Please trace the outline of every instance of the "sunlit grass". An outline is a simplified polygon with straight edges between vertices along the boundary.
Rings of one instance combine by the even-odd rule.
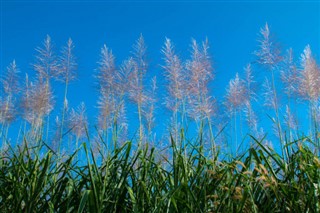
[[[173,138],[170,147],[171,157],[162,156],[157,149],[147,147],[134,150],[130,141],[126,142],[123,146],[106,155],[101,162],[97,163],[96,154],[83,143],[82,148],[85,152],[87,160],[80,165],[76,160],[76,152],[62,160],[50,150],[42,154],[37,147],[28,147],[26,143],[15,149],[10,148],[1,155],[0,189],[0,206],[1,212],[271,212],[320,212],[320,197],[319,193],[320,181],[320,160],[307,146],[309,138],[304,138],[289,145],[291,152],[288,159],[284,159],[281,155],[262,145],[262,141],[254,141],[254,146],[242,155],[229,160],[224,160],[222,154],[213,158],[205,155],[202,147],[189,144],[184,148],[177,147]]]

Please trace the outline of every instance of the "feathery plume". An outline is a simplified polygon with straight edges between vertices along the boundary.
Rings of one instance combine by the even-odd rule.
[[[281,76],[281,79],[284,84],[285,88],[285,93],[289,96],[291,97],[293,94],[297,92],[298,86],[298,70],[294,61],[293,56],[293,51],[291,47],[288,51],[287,49],[287,54],[285,58],[284,57],[284,62],[280,72]]]
[[[147,68],[146,55],[146,50],[147,48],[145,44],[142,34],[133,46],[134,51],[133,52],[133,58],[129,58],[127,66],[131,71],[129,75],[129,96],[131,100],[132,100],[140,106],[137,107],[141,107],[141,105],[147,100],[146,96],[143,92],[144,88],[143,82],[145,73],[146,73]]]
[[[156,97],[156,90],[157,88],[156,77],[153,77],[151,81],[151,91],[149,91],[147,96],[147,100],[143,106],[142,107],[142,114],[146,121],[147,131],[148,129],[148,134],[150,137],[151,132],[154,127],[155,123],[155,118],[154,114],[155,110],[155,104],[157,100]]]
[[[147,46],[146,46],[144,38],[141,33],[139,38],[133,46],[133,52],[134,60],[136,61],[138,68],[140,74],[139,75],[143,76],[147,70],[148,65],[147,64],[147,60],[146,56]]]
[[[249,131],[256,136],[258,136],[258,120],[257,116],[254,111],[252,106],[252,102],[257,101],[257,95],[255,89],[255,84],[256,82],[253,75],[252,68],[251,64],[250,63],[244,68],[245,74],[245,78],[244,82],[245,86],[245,93],[246,99],[244,102],[244,106],[243,110],[245,118],[246,121],[249,128]]]
[[[37,126],[41,125],[43,117],[50,114],[50,113],[53,109],[53,95],[51,91],[51,88],[47,85],[40,82],[30,83],[29,84],[28,77],[26,74],[26,85],[24,94],[22,98],[23,118],[33,125]]]
[[[285,122],[286,120],[286,124],[289,129],[296,130],[297,128],[297,124],[296,120],[291,112],[291,111],[288,105],[286,105],[286,111],[284,116]]]
[[[76,111],[75,109],[71,109],[70,115],[68,121],[68,126],[71,130],[71,132],[75,135],[77,139],[79,139],[85,136],[88,125],[88,121],[87,120],[85,104],[83,102],[77,107]]]
[[[145,44],[143,36],[141,35],[133,47],[133,58],[129,60],[129,64],[128,64],[131,71],[129,75],[129,85],[128,83],[129,89],[129,97],[133,102],[137,104],[139,121],[139,145],[140,147],[142,141],[143,141],[144,136],[143,129],[144,129],[142,120],[143,114],[142,112],[144,103],[147,101],[147,97],[145,93],[144,92],[144,77],[146,73],[147,69],[146,50],[147,48]]]
[[[14,121],[14,120],[17,116],[16,100],[15,95],[20,92],[18,91],[20,90],[19,83],[19,72],[20,72],[16,64],[15,60],[7,66],[7,71],[5,74],[0,80],[1,85],[4,96],[5,97],[0,98],[0,123],[5,124],[9,124]]]
[[[277,43],[271,38],[269,27],[267,23],[266,23],[264,28],[260,28],[260,37],[258,41],[259,43],[259,50],[254,52],[254,53],[258,58],[258,63],[263,65],[264,66],[265,66],[270,70],[274,69],[277,65],[282,59],[280,55],[281,52],[279,48]]]
[[[262,86],[264,90],[263,96],[264,98],[264,105],[273,109],[276,109],[277,105],[276,103],[276,99],[270,82],[267,77],[266,79],[265,77],[265,80]]]
[[[115,58],[112,52],[112,50],[109,50],[105,44],[101,49],[100,60],[98,63],[99,65],[99,72],[97,76],[98,82],[99,80],[99,86],[101,90],[101,88],[104,90],[109,90],[113,89],[116,85],[115,81],[116,73]]]
[[[48,34],[47,36],[43,43],[43,47],[40,47],[36,48],[36,50],[38,54],[36,57],[36,63],[33,65],[35,70],[38,72],[38,78],[41,82],[42,81],[44,80],[48,82],[52,77],[57,77],[59,74],[59,67],[58,62],[55,55],[53,51],[53,47],[50,36]]]
[[[103,130],[105,130],[112,126],[113,120],[113,114],[115,111],[116,105],[115,101],[116,73],[115,58],[113,55],[112,51],[108,49],[105,44],[101,49],[100,61],[98,62],[99,66],[99,72],[96,78],[98,79],[100,96],[98,103],[99,115],[98,119],[99,125]]]
[[[98,107],[99,111],[98,122],[101,129],[102,127],[102,130],[105,130],[112,126],[113,120],[113,116],[112,116],[115,110],[115,104],[113,98],[107,90],[103,90],[103,88],[100,92],[100,98],[99,96]]]
[[[4,76],[1,80],[2,88],[5,94],[10,95],[12,95],[18,92],[19,92],[19,75],[20,71],[17,66],[15,60],[13,60],[13,62],[9,64],[8,68],[7,66],[7,71]]]
[[[164,59],[165,65],[161,67],[163,67],[165,71],[165,76],[168,82],[167,86],[168,90],[169,96],[166,97],[165,102],[166,105],[168,109],[175,111],[177,111],[180,106],[181,105],[183,100],[187,95],[186,84],[187,86],[187,76],[179,58],[175,53],[173,44],[172,43],[170,39],[166,38],[164,46],[162,49],[162,54],[164,55]]]
[[[247,101],[249,100],[245,101],[244,109],[243,110],[246,120],[247,123],[249,128],[252,132],[252,133],[256,134],[258,131],[258,121],[257,116],[254,111],[250,102],[251,101]]]
[[[76,75],[75,70],[76,72],[77,66],[77,65],[75,57],[73,51],[74,53],[74,46],[73,42],[71,38],[69,38],[69,39],[66,46],[62,48],[61,54],[62,53],[61,57],[59,59],[59,74],[61,78],[59,79],[61,80],[67,84],[71,81],[75,79]]]
[[[127,87],[128,76],[131,71],[131,66],[132,61],[130,59],[123,64],[120,69],[117,69],[115,63],[115,58],[111,50],[109,50],[105,44],[101,51],[101,59],[99,62],[99,73],[97,76],[99,83],[100,95],[98,103],[99,113],[99,119],[98,117],[99,126],[104,130],[110,128],[117,121],[116,125],[126,125],[126,123],[118,123],[122,121],[122,117],[125,117],[125,112],[124,99],[125,91]]]
[[[301,55],[301,69],[299,79],[299,87],[298,91],[300,95],[303,99],[311,101],[315,101],[319,99],[320,95],[320,71],[316,62],[312,55],[311,49],[309,45],[307,45]]]
[[[208,54],[208,40],[202,43],[202,48],[198,45],[197,41],[193,39],[191,47],[192,47],[192,53],[191,60],[187,61],[186,66],[187,69],[190,73],[190,85],[189,89],[191,90],[191,93],[197,95],[195,96],[200,96],[200,94],[207,94],[208,92],[207,85],[208,87],[208,82],[213,79],[212,66],[210,62],[210,58]]]
[[[244,82],[241,78],[240,80],[239,76],[237,72],[235,78],[230,80],[229,83],[229,84],[226,90],[226,99],[225,104],[231,113],[232,112],[239,110],[245,103],[247,99],[245,85],[244,86]]]
[[[13,122],[16,119],[17,115],[17,111],[15,107],[14,100],[15,99],[11,96],[6,96],[3,100],[0,96],[0,123],[3,124],[9,124]]]
[[[252,101],[250,100],[256,101],[256,91],[255,85],[256,81],[254,79],[252,68],[251,64],[250,63],[244,68],[245,74],[245,79],[244,83],[246,88],[246,93],[248,100]]]

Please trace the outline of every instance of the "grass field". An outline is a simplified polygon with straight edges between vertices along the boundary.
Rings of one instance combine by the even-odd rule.
[[[172,138],[170,149],[171,154],[168,158],[158,154],[159,150],[146,147],[133,150],[130,140],[121,147],[106,155],[97,166],[98,155],[84,145],[80,148],[85,150],[87,160],[79,166],[75,153],[69,156],[60,156],[50,151],[40,153],[38,147],[28,147],[27,143],[2,154],[0,161],[0,206],[1,212],[320,212],[320,160],[305,144],[310,143],[307,137],[290,144],[290,154],[287,159],[262,145],[260,141],[255,141],[253,146],[241,156],[228,160],[220,159],[220,157],[206,157],[202,147],[188,145],[184,148],[178,147]]]

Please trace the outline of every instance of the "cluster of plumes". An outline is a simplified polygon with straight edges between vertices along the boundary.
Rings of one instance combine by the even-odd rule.
[[[129,79],[128,85],[129,99],[137,105],[140,122],[140,139],[145,133],[143,129],[146,129],[149,140],[152,140],[151,136],[151,132],[154,127],[155,123],[155,114],[154,116],[155,108],[155,104],[157,100],[156,95],[157,84],[156,77],[151,78],[150,86],[148,89],[145,85],[145,76],[147,73],[148,66],[147,59],[147,47],[144,40],[143,36],[141,35],[133,47],[133,57],[129,59],[131,63],[130,71],[131,72],[127,71]]]
[[[22,106],[24,111],[23,116],[27,121],[33,125],[37,126],[41,125],[44,117],[50,114],[54,107],[54,100],[53,93],[51,87],[51,82],[53,79],[61,81],[67,84],[67,83],[75,78],[75,72],[77,64],[76,64],[74,55],[73,54],[74,45],[71,39],[69,39],[66,46],[62,48],[60,58],[55,54],[54,49],[50,36],[47,36],[42,46],[36,49],[38,54],[36,57],[36,61],[33,66],[37,73],[37,77],[34,82],[30,82],[27,76],[24,91],[25,91],[22,100]],[[66,96],[64,101],[66,103]]]
[[[174,46],[170,39],[166,38],[162,51],[164,58],[164,63],[163,67],[165,71],[165,76],[168,83],[167,85],[168,95],[165,101],[167,108],[175,112],[185,110],[180,107],[185,107],[187,115],[196,120],[202,120],[205,118],[211,117],[214,113],[214,99],[209,94],[208,86],[213,77],[213,70],[210,57],[208,51],[209,47],[207,39],[200,45],[193,38],[191,46],[191,58],[184,63],[183,63],[175,52]],[[188,107],[183,106],[188,104]]]
[[[303,51],[301,55],[300,63],[300,67],[297,67],[293,57],[293,50],[289,49],[287,52],[287,56],[284,58],[283,65],[281,72],[281,79],[284,84],[286,94],[290,97],[294,96],[311,102],[315,102],[319,100],[320,94],[320,70],[316,62],[316,61],[312,55],[311,49],[308,44]]]
[[[115,62],[115,58],[111,50],[109,50],[105,44],[101,50],[101,54],[99,64],[99,72],[97,76],[100,96],[98,102],[99,115],[98,120],[99,126],[102,131],[106,134],[107,130],[110,129],[115,132],[117,132],[117,137],[122,137],[127,131],[127,126],[126,111],[124,97],[127,86],[127,80],[128,74],[125,65],[119,69],[116,66]]]
[[[189,118],[196,122],[199,131],[201,131],[207,142],[214,144],[214,141],[212,129],[212,119],[216,112],[215,101],[209,90],[209,86],[214,77],[212,63],[208,50],[209,50],[209,45],[207,39],[200,44],[196,40],[192,39],[191,46],[190,58],[184,62],[179,57],[175,50],[174,46],[170,39],[166,38],[162,51],[164,63],[162,66],[166,80],[166,84],[167,94],[164,100],[166,107],[173,112],[168,128],[171,135],[175,141],[180,142],[181,140],[181,130],[186,126],[188,118]],[[209,128],[204,132],[203,128]]]
[[[240,78],[239,74],[236,72],[235,78],[231,79],[226,89],[225,101],[224,104],[226,107],[228,116],[235,116],[238,111],[239,113],[243,112],[248,126],[251,133],[252,134],[258,135],[258,120],[257,116],[253,108],[253,104],[257,101],[256,87],[251,64],[248,64],[244,69],[244,79]]]
[[[300,69],[296,64],[293,55],[293,51],[290,47],[285,57],[280,56],[281,52],[278,45],[270,37],[270,31],[268,26],[266,23],[265,27],[260,29],[261,38],[259,47],[259,51],[256,51],[255,54],[258,58],[257,61],[258,63],[266,66],[271,70],[280,70],[280,76],[284,86],[284,90],[288,97],[297,96],[304,100],[313,101],[317,101],[320,96],[319,82],[320,84],[320,71],[315,59],[313,58],[311,50],[309,45],[306,46],[301,55]],[[269,80],[266,79],[264,85],[266,93],[265,95],[266,99],[266,105],[270,106],[274,108],[277,100],[273,97],[274,95],[272,90],[275,90]]]
[[[75,71],[77,66],[73,52],[74,48],[73,42],[70,38],[65,47],[62,48],[61,53],[59,57],[55,54],[53,45],[50,36],[47,36],[41,47],[36,48],[37,53],[33,67],[36,72],[36,77],[31,81],[26,73],[25,84],[19,84],[19,68],[18,70],[15,60],[9,65],[6,73],[1,80],[1,90],[5,96],[0,98],[0,120],[2,124],[12,122],[17,116],[21,116],[26,121],[35,129],[41,128],[39,127],[43,125],[43,118],[51,113],[54,108],[54,97],[51,86],[52,80],[58,80],[67,83],[75,78]],[[18,108],[20,113],[17,114]],[[66,102],[66,96],[64,101]]]
[[[37,128],[44,125],[44,117],[49,116],[54,107],[54,99],[51,84],[53,80],[61,81],[66,84],[63,111],[68,117],[56,120],[59,131],[58,137],[62,137],[63,133],[70,131],[78,139],[85,136],[88,126],[85,107],[83,103],[76,109],[68,111],[67,100],[67,87],[69,82],[75,79],[77,66],[74,54],[74,44],[70,38],[67,43],[62,49],[60,56],[56,55],[50,38],[48,35],[41,47],[37,48],[36,62],[32,65],[37,74],[34,80],[30,81],[27,74],[24,86],[19,85],[19,70],[14,60],[7,68],[7,72],[1,79],[0,116],[0,124],[7,125],[14,121],[19,115],[34,127]],[[96,76],[98,83],[99,99],[97,105],[99,112],[98,119],[99,131],[105,139],[111,134],[122,139],[127,132],[128,126],[126,115],[127,100],[136,105],[139,118],[139,129],[140,139],[149,140],[153,137],[151,133],[155,125],[155,115],[157,99],[157,80],[154,76],[149,84],[145,79],[148,73],[147,48],[144,39],[141,35],[133,47],[132,55],[119,66],[116,65],[115,57],[110,49],[106,45],[102,47]],[[210,82],[214,79],[212,63],[210,58],[208,40],[200,43],[192,39],[191,48],[191,57],[185,61],[180,59],[171,40],[167,38],[161,51],[164,59],[163,69],[167,84],[167,95],[164,101],[167,108],[173,112],[171,132],[177,136],[186,116],[195,120],[197,124],[207,120],[211,126],[211,118],[216,112],[215,101],[209,90]],[[301,55],[300,67],[295,64],[292,48],[288,50],[286,56],[282,58],[279,46],[273,39],[270,34],[269,26],[266,24],[260,31],[259,50],[254,52],[257,58],[256,62],[266,68],[272,76],[266,77],[262,86],[264,90],[263,95],[264,105],[276,111],[280,109],[276,92],[280,85],[275,86],[276,71],[280,71],[280,78],[283,84],[285,93],[289,99],[298,97],[312,104],[312,109],[318,112],[313,116],[320,120],[319,106],[320,90],[320,70],[308,44]],[[248,64],[244,70],[244,75],[236,73],[235,77],[228,82],[224,99],[228,119],[240,112],[244,114],[250,133],[258,133],[258,119],[254,111],[254,105],[257,100],[252,64]],[[285,107],[285,112],[281,118],[289,129],[297,129],[297,123],[289,104]],[[274,123],[280,124],[280,118],[277,119]],[[17,110],[17,106],[21,106],[21,110]],[[64,122],[68,123],[63,127]],[[277,133],[282,132],[277,129]]]
[[[98,103],[99,113],[99,125],[103,132],[109,129],[111,129],[112,134],[117,133],[117,138],[126,133],[128,126],[126,116],[126,108],[125,104],[127,99],[131,101],[138,106],[138,110],[140,123],[140,136],[144,135],[144,122],[149,134],[154,126],[154,116],[156,97],[156,78],[153,78],[151,82],[151,89],[149,90],[145,89],[144,82],[144,77],[147,71],[146,52],[147,49],[142,35],[141,35],[134,46],[133,56],[124,61],[120,67],[116,67],[115,58],[111,51],[105,45],[101,50],[101,59],[99,62],[99,72],[97,76],[100,95]]]
[[[266,23],[265,27],[260,30],[261,39],[259,41],[260,45],[259,50],[254,53],[258,58],[257,62],[272,71],[272,82],[267,76],[263,84],[264,91],[263,95],[264,99],[264,105],[275,110],[277,118],[274,121],[276,131],[278,136],[280,137],[281,128],[279,112],[280,107],[278,98],[276,92],[277,89],[275,85],[276,80],[276,75],[275,71],[280,71],[280,78],[283,84],[283,90],[287,96],[289,105],[286,105],[285,112],[283,117],[285,125],[287,126],[291,135],[291,130],[296,130],[298,126],[297,120],[291,111],[290,106],[291,100],[295,101],[299,99],[303,101],[308,101],[310,105],[309,110],[313,121],[315,121],[318,113],[317,106],[320,96],[320,70],[313,56],[309,44],[304,49],[300,61],[300,66],[297,66],[293,55],[293,50],[290,48],[284,57],[281,56],[281,52],[279,47],[273,39],[271,39],[268,25]]]

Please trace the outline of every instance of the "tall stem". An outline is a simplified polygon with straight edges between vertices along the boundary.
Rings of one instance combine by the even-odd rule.
[[[211,150],[214,157],[216,157],[216,149],[215,138],[214,138],[212,126],[210,117],[211,116],[207,115],[207,119],[208,123],[210,136],[211,148],[213,150]]]
[[[284,153],[285,147],[285,141],[283,141],[282,134],[282,130],[280,122],[279,113],[278,101],[277,96],[275,85],[274,73],[274,69],[272,67],[271,73],[272,71],[272,86],[274,98],[275,104],[276,123],[278,131],[280,142],[282,152],[282,156],[285,157]],[[286,156],[288,156],[287,150],[286,152]]]
[[[60,137],[58,149],[58,153],[60,153],[61,146],[62,142],[63,134],[64,123],[65,117],[65,113],[67,105],[67,101],[68,85],[68,79],[67,77],[65,84],[64,99],[63,109],[62,116],[61,124],[60,133]]]
[[[138,104],[138,108],[139,124],[139,145],[138,143],[139,147],[140,147],[142,143],[143,137],[142,130],[143,132],[142,123],[142,119],[141,108],[141,104],[140,100]]]
[[[236,155],[237,157],[238,152],[237,154],[238,148],[238,144],[237,129],[237,121],[236,116],[237,118],[237,112],[235,108],[234,115],[234,127],[235,141]]]

